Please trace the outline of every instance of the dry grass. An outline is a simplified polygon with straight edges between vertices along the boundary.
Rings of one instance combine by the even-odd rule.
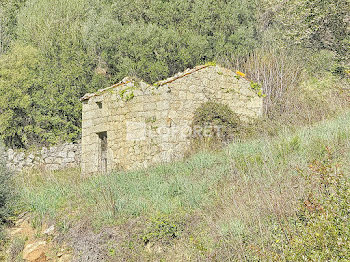
[[[111,228],[117,232],[111,239],[111,243],[102,245],[101,249],[112,261],[133,260],[197,261],[210,260],[214,261],[267,260],[280,252],[281,243],[276,244],[276,239],[284,239],[286,246],[288,233],[280,229],[296,211],[298,201],[304,193],[304,182],[298,174],[298,169],[304,169],[312,159],[319,159],[325,152],[326,145],[333,148],[340,159],[347,159],[350,153],[350,129],[348,125],[350,114],[346,114],[331,121],[324,121],[311,128],[305,127],[294,133],[281,131],[277,137],[254,139],[250,141],[232,144],[221,151],[198,153],[185,161],[168,164],[149,169],[125,173],[121,172],[81,179],[77,170],[55,172],[47,174],[33,173],[22,174],[17,179],[18,186],[21,190],[21,199],[19,206],[37,215],[37,221],[53,219],[67,239],[71,232],[88,232],[92,239],[95,233],[100,240],[100,229]],[[84,220],[84,230],[73,230]],[[349,167],[345,161],[345,169]]]
[[[294,126],[298,126],[317,122],[326,118],[333,117],[340,107],[348,108],[349,103],[350,78],[342,78],[332,75],[329,70],[329,66],[332,61],[327,52],[313,55],[306,50],[290,47],[278,47],[265,45],[255,50],[248,56],[244,58],[220,61],[227,67],[244,72],[247,78],[261,85],[263,92],[266,96],[264,100],[264,113],[267,118],[274,120],[278,124]]]

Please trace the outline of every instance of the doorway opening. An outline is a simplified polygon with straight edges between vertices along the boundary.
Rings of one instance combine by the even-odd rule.
[[[99,140],[99,151],[98,166],[99,172],[106,173],[107,171],[107,145],[108,147],[107,140],[107,132],[99,132],[101,133],[97,133]]]

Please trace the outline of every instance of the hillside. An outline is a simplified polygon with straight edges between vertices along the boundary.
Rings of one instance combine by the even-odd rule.
[[[0,0],[0,261],[17,262],[180,261],[350,261],[350,141],[350,0],[136,0]]]
[[[345,113],[337,118],[299,129],[295,132],[280,132],[277,137],[256,139],[231,145],[218,152],[201,152],[184,161],[135,172],[120,172],[83,179],[73,170],[43,175],[35,172],[23,174],[17,178],[17,186],[21,188],[18,205],[21,209],[31,211],[33,225],[39,239],[43,238],[41,226],[54,224],[58,237],[48,241],[68,244],[79,261],[96,261],[96,257],[110,261],[134,260],[167,261],[211,260],[216,261],[241,260],[251,261],[260,260],[280,260],[299,261],[303,257],[314,260],[330,258],[344,259],[349,253],[346,231],[331,235],[329,230],[348,229],[350,220],[346,219],[350,200],[348,159],[350,152],[350,113]],[[328,212],[337,209],[336,217],[325,224],[323,219],[328,219],[331,213],[327,213],[325,218],[318,210],[304,209],[311,200],[309,195],[310,185],[313,193],[313,205],[320,205]],[[338,191],[328,195],[321,190],[326,176],[336,181],[327,180],[329,189],[338,184],[336,174],[345,173]],[[300,235],[300,230],[318,234],[327,234],[327,238],[311,240],[309,235]],[[319,225],[309,225],[306,221],[316,220]],[[337,246],[333,246],[334,239],[342,239]]]

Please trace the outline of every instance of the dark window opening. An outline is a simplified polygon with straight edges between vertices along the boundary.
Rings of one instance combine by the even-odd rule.
[[[98,161],[99,165],[99,171],[103,173],[107,172],[107,145],[108,147],[107,140],[107,132],[99,132],[101,133],[97,133],[97,134],[99,138],[99,157]]]
[[[97,105],[100,110],[102,107],[102,102],[96,102]]]

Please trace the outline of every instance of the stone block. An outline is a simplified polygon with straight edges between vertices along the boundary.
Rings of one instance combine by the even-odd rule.
[[[167,101],[159,101],[159,103],[158,101],[156,105],[157,109],[157,110],[164,111],[164,110],[168,110],[170,106],[170,103]]]
[[[61,152],[60,150],[57,154],[56,153],[57,157],[62,158],[66,158],[68,154],[68,153],[64,148]]]
[[[7,155],[8,161],[12,161],[14,159],[15,153],[13,149],[10,149],[7,151]]]
[[[24,152],[20,152],[14,156],[14,161],[17,162],[23,161],[25,158],[25,153]]]
[[[67,158],[74,158],[76,154],[72,151],[70,151],[69,153],[68,151]],[[76,149],[75,151],[77,151]]]
[[[185,100],[187,97],[187,92],[185,91],[179,91],[178,99],[179,98],[181,100]]]
[[[48,157],[44,159],[44,163],[46,164],[50,164],[54,163],[54,157]]]
[[[46,166],[47,171],[48,170],[53,170],[51,171],[58,170],[60,169],[60,165],[58,164],[49,164],[47,165]]]

